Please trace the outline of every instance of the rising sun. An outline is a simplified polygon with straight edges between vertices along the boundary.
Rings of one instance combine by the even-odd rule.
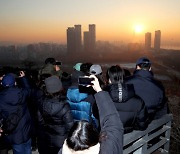
[[[137,33],[141,33],[143,30],[143,26],[141,25],[135,25],[134,27],[134,31]]]

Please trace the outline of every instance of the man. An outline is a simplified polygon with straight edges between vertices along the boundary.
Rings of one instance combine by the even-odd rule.
[[[136,61],[136,69],[134,72],[133,76],[127,78],[126,81],[127,84],[132,84],[134,85],[135,93],[143,99],[148,110],[148,112],[150,119],[151,120],[159,118],[163,115],[168,113],[168,108],[166,100],[164,88],[162,84],[158,81],[154,79],[153,74],[151,70],[151,62],[148,58],[144,57],[141,58]]]
[[[16,124],[16,126],[12,131],[7,133],[6,130],[6,126],[4,129],[4,127],[0,130],[0,134],[4,137],[4,141],[10,144],[11,144],[13,151],[14,154],[31,154],[31,119],[27,106],[27,97],[29,96],[30,92],[30,88],[28,83],[25,77],[24,78],[25,75],[23,71],[20,72],[20,77],[24,88],[19,88],[16,86],[16,82],[14,74],[10,73],[9,73],[4,76],[3,75],[2,81],[1,83],[4,88],[0,91],[0,119],[4,119],[2,120],[6,122],[6,119],[10,119],[7,117],[12,117],[12,115],[16,115],[15,114],[19,116],[19,120]],[[8,123],[4,123],[2,124],[6,124]],[[3,128],[3,133],[2,131]]]
[[[49,77],[53,75],[56,75],[61,78],[62,76],[62,71],[60,69],[61,62],[57,61],[53,58],[47,58],[45,61],[45,65],[43,67],[39,72],[39,78],[43,80],[47,77]]]

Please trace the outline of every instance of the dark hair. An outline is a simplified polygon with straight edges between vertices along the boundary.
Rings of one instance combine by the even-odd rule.
[[[50,57],[51,58],[47,58],[45,61],[45,64],[53,64],[53,66],[56,62],[56,60],[55,59]]]
[[[93,127],[93,125],[84,120],[80,121],[75,122],[71,129],[69,133],[66,141],[69,148],[75,150],[73,151],[83,150],[87,149],[95,145],[99,142],[99,134],[97,130]]]
[[[80,67],[80,72],[81,70],[84,74],[85,72],[85,75],[89,75],[89,73],[90,67],[94,64],[90,63],[83,63]]]
[[[108,70],[107,68],[106,77],[108,81],[110,79],[112,83],[120,83],[121,82],[122,84],[124,76],[124,72],[119,65],[113,65],[115,66],[111,66]]]

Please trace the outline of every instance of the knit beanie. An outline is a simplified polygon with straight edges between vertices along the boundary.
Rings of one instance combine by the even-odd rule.
[[[11,87],[15,85],[15,78],[13,74],[11,73],[9,73],[5,75],[2,80],[2,85],[5,87]]]
[[[62,83],[59,78],[60,77],[54,76],[52,76],[45,79],[45,81],[46,89],[48,93],[55,93],[60,91],[63,87],[62,88]]]

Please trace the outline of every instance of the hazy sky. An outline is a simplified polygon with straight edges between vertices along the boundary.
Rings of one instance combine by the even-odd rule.
[[[96,34],[97,40],[121,41],[128,42],[135,40],[140,42],[144,42],[144,32],[152,32],[152,40],[154,37],[154,30],[161,30],[162,34],[162,43],[180,43],[180,0],[0,0],[0,41],[23,42],[37,42],[41,41],[46,42],[51,42],[66,43],[66,29],[77,24],[82,24],[82,31],[88,31],[88,24],[96,24]],[[142,27],[142,32],[136,33],[133,27],[140,24]]]

